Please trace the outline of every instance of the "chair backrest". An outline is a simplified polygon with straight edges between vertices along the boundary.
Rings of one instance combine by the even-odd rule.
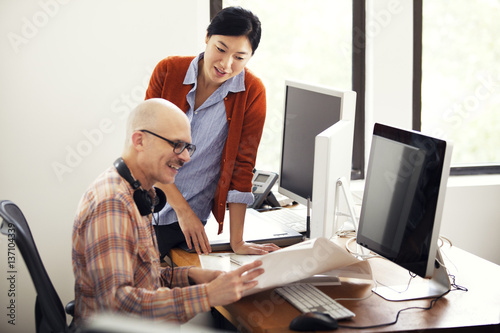
[[[1,229],[2,233],[8,235],[9,239],[13,239],[26,264],[33,282],[37,295],[35,307],[36,311],[35,320],[37,333],[53,332],[68,332],[68,326],[66,321],[66,317],[62,303],[46,271],[39,254],[27,222],[21,210],[11,201],[6,200],[0,202],[0,215],[3,220],[1,223]]]

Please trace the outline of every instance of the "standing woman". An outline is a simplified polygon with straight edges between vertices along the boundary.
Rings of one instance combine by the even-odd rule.
[[[192,140],[198,148],[190,163],[180,169],[174,184],[159,186],[167,194],[168,204],[160,213],[155,225],[161,258],[165,256],[169,250],[185,241],[190,249],[194,246],[198,253],[207,253],[211,251],[204,227],[211,210],[219,224],[219,233],[223,227],[226,203],[229,207],[230,231],[230,241],[233,252],[243,254],[264,254],[279,248],[273,244],[253,244],[242,241],[246,207],[253,202],[252,179],[258,147],[263,129],[266,111],[265,89],[261,81],[245,67],[257,48],[261,38],[261,27],[259,19],[251,12],[240,7],[229,7],[220,11],[213,19],[207,28],[206,45],[205,51],[196,57],[171,56],[164,59],[157,65],[152,75],[146,94],[146,99],[160,97],[170,101],[186,112],[191,124]]]

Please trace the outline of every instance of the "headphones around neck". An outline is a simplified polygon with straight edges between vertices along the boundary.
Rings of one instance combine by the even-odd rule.
[[[141,188],[141,184],[138,180],[134,179],[129,169],[121,157],[114,161],[114,165],[120,176],[126,180],[132,187],[134,191],[133,197],[136,205],[141,215],[144,216],[148,215],[152,213],[156,213],[161,211],[165,205],[167,201],[166,196],[162,190],[158,188],[153,187],[156,193],[154,200],[147,191]]]

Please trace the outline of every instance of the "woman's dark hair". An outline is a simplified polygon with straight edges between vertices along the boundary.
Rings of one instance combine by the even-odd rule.
[[[207,29],[207,36],[210,37],[213,35],[238,36],[246,36],[251,44],[253,54],[259,45],[261,36],[261,23],[257,16],[250,11],[237,6],[235,7],[227,7],[218,12],[216,16],[211,21]]]

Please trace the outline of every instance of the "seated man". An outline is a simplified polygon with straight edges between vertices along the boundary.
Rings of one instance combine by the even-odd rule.
[[[92,183],[80,201],[74,224],[72,258],[75,277],[75,325],[79,324],[94,313],[108,311],[177,322],[185,322],[200,312],[209,311],[211,307],[228,304],[240,299],[243,291],[253,288],[257,284],[256,277],[263,273],[260,260],[228,273],[203,269],[195,267],[165,268],[160,267],[158,248],[152,222],[155,217],[153,211],[159,211],[166,201],[160,190],[153,188],[154,183],[173,183],[179,168],[188,161],[195,148],[191,143],[190,123],[184,113],[173,104],[163,99],[150,99],[139,104],[131,113],[127,124],[125,148],[122,156]]]

